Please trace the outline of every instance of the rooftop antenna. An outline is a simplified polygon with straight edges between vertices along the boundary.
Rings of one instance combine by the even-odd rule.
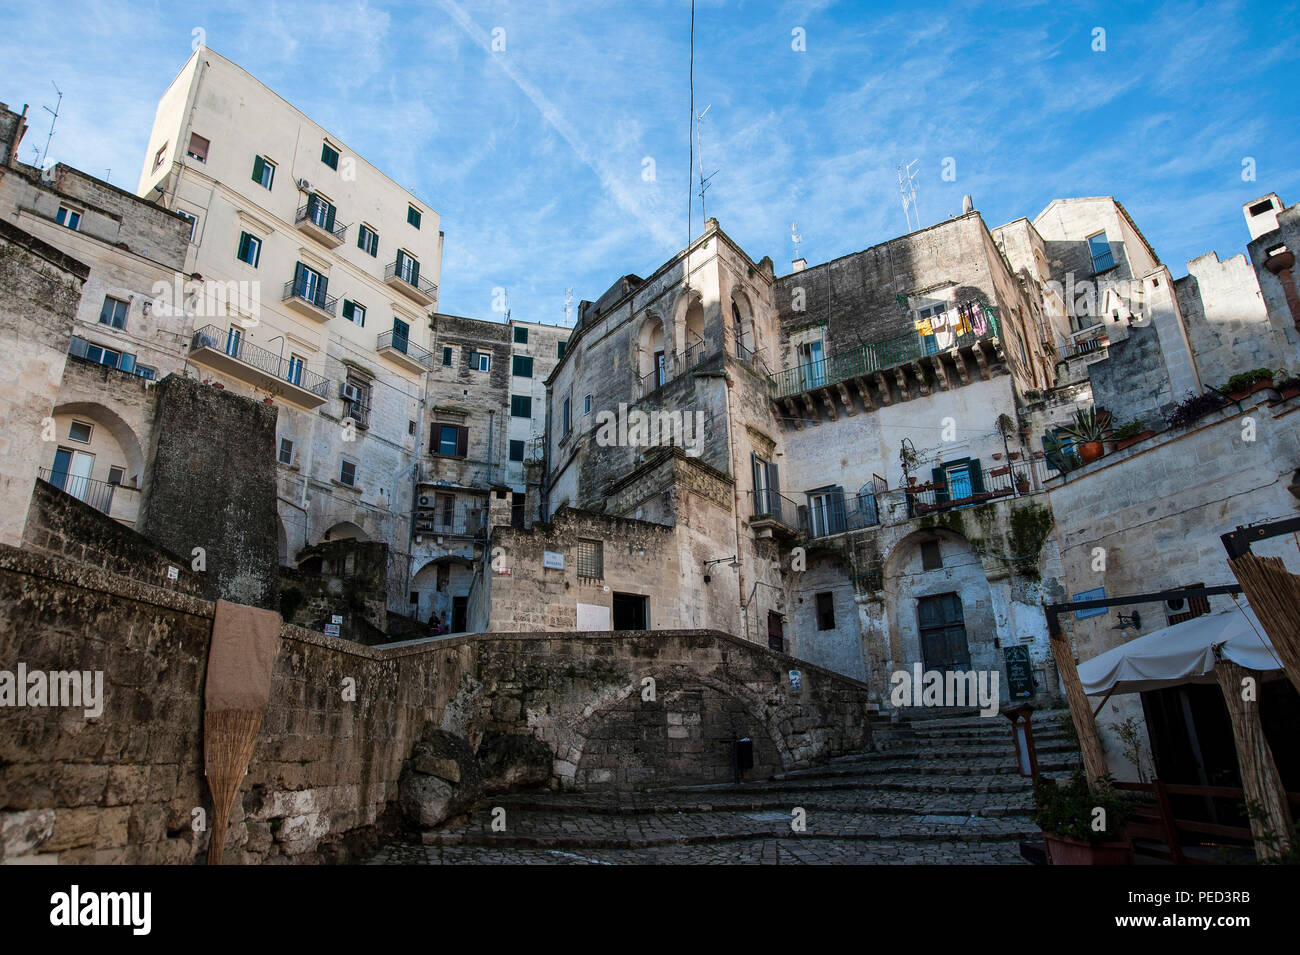
[[[692,223],[693,205],[691,182],[693,176],[692,167],[694,163],[694,128],[695,120],[693,75],[694,57],[695,9],[694,0],[691,1],[690,32],[690,44],[688,81],[690,97],[690,112],[691,120],[688,124],[688,229],[683,276],[683,284],[686,289],[690,289],[690,250],[693,237]]]
[[[898,178],[907,227],[909,232],[919,230],[920,223],[916,200],[915,172],[914,167],[919,163],[919,159],[915,159],[905,166],[901,162],[898,167]],[[916,221],[913,226],[913,217]]]
[[[791,228],[791,235],[794,251],[794,258],[796,261],[801,258],[799,250],[799,244],[802,238],[797,229],[797,223],[792,221]]]
[[[565,290],[564,305],[564,323],[565,327],[569,327],[572,308],[573,296],[573,287],[570,287]]]
[[[37,165],[43,169],[48,153],[48,149],[54,133],[56,123],[61,107],[61,103],[63,94],[52,80],[52,85],[55,89],[58,96],[55,109],[51,111],[48,106],[41,107],[51,114],[52,118],[44,150]]]
[[[704,171],[701,125],[701,121],[711,107],[710,103],[705,109],[696,116],[696,139],[698,144],[699,158],[699,169],[700,185],[699,196],[701,200],[702,220],[707,224],[707,215],[705,205],[705,193],[712,178],[718,173],[718,170],[706,177]]]

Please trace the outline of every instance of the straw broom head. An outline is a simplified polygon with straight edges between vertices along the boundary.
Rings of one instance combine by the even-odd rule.
[[[208,865],[216,865],[221,863],[231,810],[251,758],[263,717],[262,710],[219,710],[205,712],[204,747],[205,771],[213,799],[213,818],[207,860]]]

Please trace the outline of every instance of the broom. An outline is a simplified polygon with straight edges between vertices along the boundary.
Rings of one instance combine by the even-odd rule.
[[[1248,554],[1228,561],[1250,605],[1268,636],[1288,678],[1296,689],[1300,692],[1300,578],[1288,572],[1280,558]]]
[[[231,810],[251,758],[263,717],[262,710],[207,710],[205,714],[204,739],[205,772],[213,800],[213,817],[207,857],[207,865],[221,865]]]

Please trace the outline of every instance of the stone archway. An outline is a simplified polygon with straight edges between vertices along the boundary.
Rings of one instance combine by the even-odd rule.
[[[779,725],[784,714],[768,706],[750,689],[678,666],[649,675],[655,682],[655,700],[644,700],[642,678],[622,686],[598,706],[588,708],[556,745],[556,754],[572,766],[572,784],[578,788],[634,788],[649,783],[725,782],[732,778],[732,737],[752,739],[754,750],[754,774],[766,775],[788,768],[796,759]]]
[[[108,432],[120,453],[125,468],[124,481],[142,489],[146,481],[144,456],[140,441],[132,427],[113,409],[102,404],[90,402],[67,402],[58,405],[53,409],[52,416],[58,425],[62,425],[64,419],[76,418],[88,421],[98,428]],[[62,429],[58,436],[62,441],[63,435]]]
[[[652,390],[667,381],[671,374],[671,358],[665,324],[658,314],[653,311],[648,311],[638,331],[636,342],[636,363],[638,379],[642,386],[642,392]]]

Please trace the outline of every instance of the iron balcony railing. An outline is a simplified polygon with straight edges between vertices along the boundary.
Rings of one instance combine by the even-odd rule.
[[[416,528],[417,533],[482,538],[487,536],[487,498],[448,491],[444,492],[427,485],[421,485],[417,499]]]
[[[774,490],[767,488],[748,492],[753,500],[753,518],[758,519],[770,518],[791,528],[798,527],[798,504]]]
[[[40,478],[67,494],[106,514],[110,513],[115,489],[117,485],[48,468],[39,468]]]
[[[348,226],[344,224],[340,225],[336,223],[336,210],[328,203],[313,195],[304,206],[299,207],[296,215],[295,224],[308,220],[318,227],[336,237],[340,242],[344,240]]]
[[[376,349],[392,348],[404,354],[427,367],[432,367],[432,354],[420,346],[410,341],[408,335],[397,333],[392,330],[378,334]]]
[[[420,276],[418,272],[405,267],[399,269],[398,262],[387,265],[385,272],[385,279],[396,278],[417,289],[428,297],[436,297],[438,286]]]
[[[1044,459],[1020,460],[992,468],[980,467],[978,478],[968,469],[948,474],[949,480],[942,482],[929,482],[901,489],[907,494],[907,516],[912,517],[936,510],[969,506],[988,500],[1020,494],[1028,494],[1041,487],[1053,473]]]
[[[299,298],[332,315],[336,314],[337,298],[333,296],[328,296],[320,286],[308,282],[305,277],[300,277],[285,283],[282,302],[293,298]]]
[[[232,331],[209,325],[195,331],[192,341],[192,350],[207,348],[221,351],[232,358],[274,377],[287,382],[323,398],[328,397],[329,380],[304,368],[301,363],[293,362],[245,341],[242,335],[237,335]]]
[[[778,399],[894,367],[940,351],[936,335],[924,336],[915,330],[905,334],[829,355],[822,359],[780,371],[768,377],[771,397]],[[973,312],[973,327],[971,331],[953,335],[951,343],[943,351],[999,337],[998,319],[993,309],[986,306]]]

